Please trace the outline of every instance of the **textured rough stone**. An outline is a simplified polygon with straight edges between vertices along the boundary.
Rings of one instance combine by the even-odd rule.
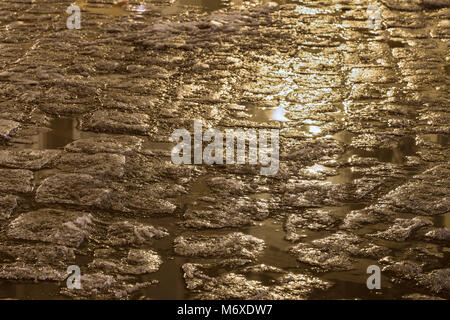
[[[59,151],[55,150],[4,150],[0,152],[0,165],[11,168],[25,169],[34,170],[38,170],[43,168],[47,166],[59,155]]]
[[[264,248],[264,241],[246,234],[236,232],[221,236],[183,236],[177,237],[174,241],[174,247],[175,253],[185,256],[204,257],[240,257],[252,259],[256,259],[262,252]]]
[[[65,146],[65,150],[71,152],[96,153],[107,153],[128,154],[140,150],[143,141],[141,138],[130,136],[114,136],[102,135],[103,136],[82,139],[77,140]]]
[[[20,126],[20,123],[10,120],[0,119],[0,139],[9,140],[14,134]]]
[[[337,232],[327,237],[314,240],[309,243],[300,243],[289,248],[289,252],[296,256],[297,260],[310,266],[319,271],[328,271],[351,270],[355,267],[354,262],[354,258],[359,256],[366,257],[378,257],[389,251],[385,248],[368,243],[368,244],[362,242],[364,241],[355,235],[343,232]]]
[[[107,299],[125,299],[129,297],[129,295],[136,291],[153,285],[156,281],[143,282],[137,283],[129,283],[130,279],[128,278],[119,276],[115,277],[111,275],[106,275],[102,273],[95,273],[91,274],[86,274],[82,275],[80,281],[82,284],[81,290],[72,290],[65,288],[61,289],[61,294],[77,299],[96,299],[100,300]]]
[[[412,219],[397,219],[394,221],[394,225],[387,229],[387,230],[375,233],[373,236],[389,240],[400,241],[404,241],[410,237],[415,231],[425,226],[433,224],[430,221],[425,219],[416,217]]]
[[[8,219],[11,215],[14,210],[17,206],[17,197],[11,195],[7,195],[5,196],[0,196],[0,220]]]
[[[299,240],[302,237],[297,233],[297,229],[305,228],[314,231],[326,229],[335,225],[338,220],[332,215],[328,211],[319,209],[318,210],[312,209],[304,212],[300,214],[293,214],[288,217],[285,223],[286,236],[286,240],[293,241]]]
[[[13,259],[22,261],[27,263],[50,264],[56,266],[66,264],[75,260],[75,255],[74,250],[75,249],[59,245],[47,244],[38,244],[34,244],[6,245],[0,245],[0,252],[9,256]]]
[[[108,273],[131,274],[137,275],[150,273],[158,271],[162,261],[159,255],[155,252],[151,250],[145,250],[131,249],[129,252],[127,257],[120,260],[114,259],[106,259],[102,258],[96,259],[91,263],[89,265],[90,268],[95,269],[99,269],[103,271]]]
[[[50,209],[41,209],[41,210],[24,213],[10,223],[7,233],[8,236],[15,239],[41,241],[75,247],[80,246],[83,241],[88,237],[93,228],[92,215],[79,212],[73,212]]]
[[[150,130],[149,117],[147,114],[133,113],[128,113],[112,110],[98,110],[92,114],[89,118],[82,122],[82,129],[102,132],[117,133],[136,133],[146,135]]]
[[[447,269],[442,269],[434,270],[425,274],[421,275],[418,280],[418,285],[424,286],[428,288],[433,292],[437,293],[444,292],[450,292],[450,268],[445,268]]]
[[[37,265],[27,264],[23,262],[17,262],[13,263],[0,266],[0,279],[17,280],[31,280],[35,281],[39,280],[44,281],[62,281],[67,277],[65,270],[57,269],[47,265],[35,266]]]
[[[239,197],[240,198],[230,198],[223,202],[223,199],[217,198],[206,199],[209,205],[205,208],[201,210],[186,210],[183,216],[185,220],[180,223],[182,226],[190,228],[205,228],[216,229],[230,227],[236,227],[253,225],[269,216],[269,204],[263,199],[247,199]]]
[[[430,239],[434,240],[443,241],[450,241],[450,230],[447,228],[441,228],[443,229],[438,229],[432,230],[426,233],[425,236]]]
[[[129,212],[140,212],[150,214],[173,214],[176,208],[176,205],[169,201],[161,198],[170,197],[170,191],[167,195],[165,191],[160,190],[159,185],[149,185],[142,189],[125,192],[120,192],[111,199],[111,208],[118,211]],[[174,191],[175,195],[178,192]]]
[[[36,201],[43,203],[53,203],[74,204],[88,206],[101,206],[109,197],[112,190],[105,187],[103,183],[89,175],[85,174],[59,174],[45,179],[36,191]]]
[[[0,289],[2,298],[62,298],[47,288],[62,288],[62,295],[77,299],[175,298],[222,299],[263,299],[370,298],[373,292],[363,291],[367,264],[387,267],[381,276],[392,282],[373,296],[382,299],[397,299],[417,295],[450,299],[446,289],[448,260],[446,223],[450,206],[448,75],[449,0],[315,1],[282,1],[278,4],[256,1],[222,1],[218,11],[212,1],[202,1],[202,6],[179,6],[179,1],[153,0],[154,7],[140,15],[131,4],[117,20],[98,11],[111,12],[111,0],[87,4],[81,33],[54,24],[67,18],[63,2],[42,0],[0,1],[0,119],[0,143],[0,181],[0,252],[0,274],[11,281]],[[185,127],[192,134],[194,118],[202,122],[203,129],[279,129],[280,164],[276,176],[260,176],[260,165],[176,165],[171,162],[172,132]],[[82,290],[65,289],[66,267],[72,264],[82,267]],[[27,214],[47,206],[65,212],[33,220]],[[75,211],[95,217],[87,230],[66,213]],[[11,221],[20,221],[20,234],[37,240],[9,237]],[[160,287],[137,291],[148,278],[160,280]],[[379,21],[368,18],[380,8],[380,28],[370,28]],[[334,288],[324,279],[337,279]],[[413,219],[430,219],[425,225]],[[185,272],[186,289],[180,281]],[[33,182],[40,188],[33,194]]]
[[[182,266],[185,281],[188,288],[196,292],[201,291],[196,296],[197,299],[261,299],[276,300],[295,299],[295,300],[307,298],[314,290],[325,290],[332,286],[331,282],[324,281],[312,276],[301,274],[288,273],[277,269],[275,272],[280,274],[272,282],[270,286],[264,285],[259,281],[247,279],[242,273],[251,273],[251,269],[235,270],[221,274],[218,276],[208,275],[211,271],[219,267],[224,267],[220,264],[216,265],[215,264],[205,265],[188,263]],[[275,269],[268,266],[269,271]]]
[[[124,175],[126,159],[124,155],[101,153],[92,155],[88,154],[68,153],[62,155],[58,160],[56,166],[59,169],[66,172],[89,174],[93,176],[104,177],[110,177],[119,178]]]
[[[168,232],[164,229],[155,227],[150,225],[146,225],[134,222],[126,221],[122,221],[110,225],[107,229],[107,240],[109,244],[115,246],[134,245],[138,245],[150,242],[154,239],[159,239],[164,237],[168,235]]]
[[[28,193],[33,190],[33,181],[34,177],[33,172],[28,170],[14,169],[0,169],[0,191],[7,192]]]

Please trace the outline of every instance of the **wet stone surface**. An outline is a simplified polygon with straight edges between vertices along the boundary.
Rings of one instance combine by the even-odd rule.
[[[69,31],[66,26],[68,0],[4,1],[0,5],[0,298],[153,299],[449,299],[450,168],[448,163],[450,126],[448,82],[450,4],[447,0],[377,1],[381,14],[380,28],[370,29],[367,23],[370,1],[205,1],[199,6],[176,0],[131,1],[123,8],[112,8],[111,1],[77,2],[82,8],[82,29]],[[192,132],[194,119],[201,121],[203,129],[280,129],[279,171],[273,176],[260,175],[261,164],[175,165],[171,160],[173,130],[183,128]],[[382,269],[382,289],[370,291],[366,286],[367,266],[376,265]],[[67,266],[80,266],[82,290],[66,288]]]

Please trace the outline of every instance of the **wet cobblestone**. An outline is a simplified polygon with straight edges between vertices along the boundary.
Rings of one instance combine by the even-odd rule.
[[[96,9],[82,7],[82,29],[69,31],[66,26],[68,1],[45,0],[8,0],[0,2],[0,298],[24,298],[15,285],[37,283],[53,288],[46,298],[70,297],[75,299],[192,298],[206,299],[411,298],[450,298],[449,245],[450,217],[448,147],[450,124],[448,84],[450,2],[445,0],[381,1],[245,1],[217,2],[222,9],[214,10],[164,1],[132,1],[123,11],[112,9],[110,1],[96,1]],[[172,132],[180,127],[191,131],[194,119],[201,121],[204,128],[280,128],[280,170],[275,176],[260,176],[259,165],[174,165],[170,158]],[[367,265],[382,266],[383,286],[378,294],[366,289]],[[66,289],[67,266],[76,264],[81,267],[83,290]],[[368,30],[366,8],[373,3],[380,8],[382,16],[380,29]],[[31,284],[25,297],[42,296]],[[136,12],[138,3],[147,6],[145,12]],[[169,297],[162,288],[173,288]]]

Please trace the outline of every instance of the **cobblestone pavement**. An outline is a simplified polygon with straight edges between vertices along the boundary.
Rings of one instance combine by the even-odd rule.
[[[450,0],[409,0],[358,1],[334,0],[264,3],[253,1],[209,2],[207,6],[192,6],[193,1],[132,1],[123,9],[99,0],[82,5],[80,30],[66,28],[68,1],[44,0],[8,0],[0,2],[0,298],[81,298],[131,299],[140,298],[234,299],[450,298],[449,229],[450,222],[449,107],[448,83],[449,77]],[[280,128],[280,169],[275,176],[261,176],[258,165],[174,165],[170,159],[172,131],[179,128],[193,129],[193,119],[201,120],[204,128]],[[80,266],[82,290],[66,289],[67,266]],[[381,290],[369,290],[366,285],[368,265],[381,267]],[[368,6],[380,9],[380,28],[368,28]]]

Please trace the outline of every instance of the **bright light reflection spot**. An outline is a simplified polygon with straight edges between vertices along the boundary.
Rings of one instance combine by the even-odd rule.
[[[302,14],[309,15],[314,15],[327,13],[331,13],[333,11],[329,10],[321,9],[302,6],[297,6],[295,10],[295,12]]]
[[[311,173],[318,173],[323,172],[327,170],[327,168],[321,165],[316,164],[310,167],[306,168],[307,171]]]
[[[309,126],[309,132],[313,134],[318,134],[322,132],[321,128],[317,126]]]
[[[284,121],[289,121],[291,120],[285,117],[286,110],[282,107],[275,109],[272,115],[271,116],[273,120]]]
[[[133,8],[133,10],[139,13],[143,13],[143,12],[147,11],[147,7],[144,5],[140,5],[138,6]]]

